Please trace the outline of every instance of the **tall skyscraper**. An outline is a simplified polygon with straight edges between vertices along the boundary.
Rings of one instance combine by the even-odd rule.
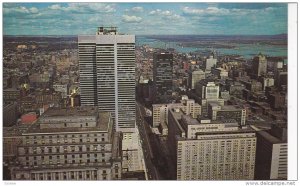
[[[118,35],[116,27],[99,27],[96,35],[78,36],[79,61],[80,77],[81,101],[81,105],[87,105],[98,106],[99,111],[106,111],[111,112],[115,123],[115,127],[117,131],[128,132],[134,131],[135,125],[135,45],[135,35]]]
[[[267,71],[267,60],[265,56],[260,53],[258,56],[254,57],[252,67],[254,75],[257,77],[264,75],[266,75]]]
[[[153,75],[155,91],[155,102],[159,101],[162,102],[168,102],[172,94],[172,88],[173,88],[172,84],[173,78],[172,79],[173,59],[173,54],[167,53],[154,53],[153,60]]]

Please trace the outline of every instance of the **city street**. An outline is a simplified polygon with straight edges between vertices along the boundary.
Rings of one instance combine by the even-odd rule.
[[[151,180],[159,180],[160,177],[158,172],[155,166],[153,165],[152,160],[153,156],[152,149],[150,143],[150,141],[148,135],[149,131],[149,127],[144,125],[147,125],[144,120],[145,114],[146,114],[144,109],[143,106],[137,103],[136,102],[137,113],[136,111],[137,117],[137,124],[139,131],[140,135],[140,139],[142,144],[146,167],[146,171],[148,175],[148,179]]]

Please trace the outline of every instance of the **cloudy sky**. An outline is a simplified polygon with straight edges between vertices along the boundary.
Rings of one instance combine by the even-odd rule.
[[[231,35],[235,34],[245,35],[249,34],[260,35],[280,34],[287,33],[287,4],[277,3],[272,4],[268,3],[251,4],[243,3],[3,3],[3,34],[8,35],[72,35],[95,34],[97,26],[117,26],[119,32],[130,34],[151,34],[155,35],[164,34],[222,34]]]

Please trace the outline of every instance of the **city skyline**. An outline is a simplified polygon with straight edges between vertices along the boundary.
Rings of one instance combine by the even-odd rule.
[[[156,35],[177,34],[175,35],[196,34],[211,35],[215,34],[220,35],[266,35],[287,34],[287,3],[186,3],[3,3],[3,35],[65,35],[94,34],[94,25],[103,26],[114,26],[118,25],[118,30],[122,33],[141,35],[153,34]]]
[[[284,3],[103,3],[7,3],[3,4],[3,69],[2,73],[3,101],[3,154],[2,181],[47,180],[180,180],[242,181],[252,184],[265,184],[280,180],[294,186],[297,165],[295,143],[291,143],[298,131],[295,124],[298,108],[290,104],[298,102],[298,97],[290,94],[297,92],[289,80],[294,79],[297,62],[294,49],[297,36],[292,32],[297,22],[291,4]]]

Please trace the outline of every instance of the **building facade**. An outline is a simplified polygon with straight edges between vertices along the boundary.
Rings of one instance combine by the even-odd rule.
[[[115,27],[110,28],[99,27],[96,35],[82,36],[78,36],[79,61],[80,79],[81,103],[83,106],[88,105],[97,106],[100,111],[111,112],[115,123],[115,127],[117,131],[130,132],[135,128],[135,46],[135,35],[118,35]]]
[[[113,133],[113,121],[109,112],[98,112],[97,107],[77,107],[69,109],[49,108],[39,119],[35,124],[22,134],[22,141],[18,148],[18,152],[16,164],[11,166],[11,176],[12,180],[104,180],[121,179],[121,151],[119,142],[120,137],[119,133]]]
[[[186,100],[181,100],[181,103],[160,104],[154,104],[152,105],[153,109],[153,127],[157,127],[161,125],[163,125],[161,127],[168,124],[168,110],[172,108],[173,109],[179,109],[184,110],[182,111],[188,115],[190,115],[194,118],[197,118],[198,115],[201,115],[201,106],[192,99],[188,99]]]
[[[215,67],[217,62],[217,58],[216,60],[213,56],[209,56],[209,58],[205,60],[204,65],[204,70],[209,70],[210,71],[212,67]]]
[[[220,106],[219,104],[215,103],[210,103],[208,107],[208,115],[211,120],[221,120],[234,119],[238,124],[243,126],[246,125],[246,109],[242,108],[238,106],[232,105],[228,105]]]
[[[190,116],[186,115],[181,111],[169,109],[169,122],[168,145],[171,155],[172,153],[171,160],[176,166],[176,170],[173,170],[173,178],[179,180],[253,180],[254,178],[255,159],[256,149],[256,135],[254,130],[248,127],[240,127],[238,123],[234,121],[223,122],[217,121],[212,122],[211,120],[199,117],[195,119]]]
[[[189,85],[191,89],[195,89],[196,83],[203,79],[205,79],[205,72],[201,70],[197,70],[192,72],[191,72],[189,76]]]
[[[271,131],[257,131],[257,153],[256,160],[255,179],[260,180],[286,180],[287,178],[288,169],[287,165],[288,157],[287,150],[288,146],[287,141],[287,130],[283,128],[273,125]]]
[[[259,55],[253,58],[252,71],[253,69],[254,76],[258,77],[264,75],[268,74],[267,73],[267,60],[265,56],[261,54],[259,54]]]
[[[172,96],[173,82],[172,74],[173,70],[173,54],[167,53],[154,53],[153,56],[153,79],[155,91],[155,96],[156,102],[159,101],[164,103],[169,101],[167,100]]]

